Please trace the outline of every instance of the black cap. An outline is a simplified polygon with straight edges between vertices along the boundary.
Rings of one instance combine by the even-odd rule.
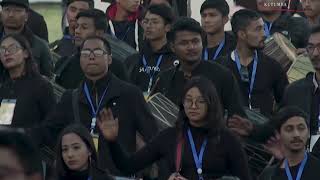
[[[29,8],[29,0],[2,0],[0,4],[2,7],[6,5],[12,4],[20,6],[27,8]]]

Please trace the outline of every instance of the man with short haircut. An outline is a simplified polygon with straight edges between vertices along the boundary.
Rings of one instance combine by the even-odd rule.
[[[2,8],[1,17],[2,22],[4,27],[0,30],[0,36],[3,37],[6,35],[14,33],[19,33],[23,35],[29,42],[32,50],[33,59],[37,64],[39,68],[40,74],[51,77],[52,75],[52,59],[50,51],[48,46],[46,42],[37,36],[33,34],[33,33],[26,25],[28,18],[29,4],[28,0],[2,0],[0,3]]]
[[[305,15],[310,26],[313,27],[319,25],[320,21],[320,1],[310,0],[301,0],[302,7]]]
[[[174,16],[171,8],[164,4],[159,5],[152,5],[147,9],[142,21],[142,25],[144,29],[145,36],[145,40],[144,45],[139,54],[133,55],[127,58],[126,63],[129,70],[129,76],[131,82],[139,87],[147,95],[149,94],[156,79],[156,77],[160,72],[165,70],[173,66],[175,58],[176,60],[174,53],[170,50],[170,45],[167,40],[167,33],[169,32],[174,19]]]
[[[76,16],[77,18],[78,13],[89,9],[93,9],[94,7],[94,0],[68,0],[67,5],[66,16],[69,26],[65,28],[64,32],[63,33],[63,37],[60,39],[50,44],[53,48],[55,53],[56,53],[62,57],[68,57],[72,55],[72,54],[76,52],[76,47],[74,44],[74,38],[77,21]]]
[[[78,88],[74,90],[69,90],[65,92],[56,108],[48,118],[45,123],[37,128],[31,130],[31,135],[38,143],[46,145],[55,144],[57,135],[63,128],[72,123],[81,123],[86,126],[91,133],[96,143],[101,164],[101,168],[110,170],[111,173],[117,175],[124,175],[116,167],[110,155],[109,143],[101,137],[97,126],[97,122],[100,116],[100,112],[105,108],[110,108],[114,117],[118,118],[119,122],[119,142],[127,153],[134,153],[136,150],[136,132],[140,133],[143,140],[147,142],[159,132],[154,118],[149,110],[142,93],[138,88],[117,78],[109,69],[112,62],[111,49],[107,40],[102,37],[94,35],[85,39],[80,47],[80,65],[85,77]]]
[[[91,9],[79,13],[76,18],[77,18],[77,25],[75,29],[74,43],[77,49],[73,55],[67,58],[62,58],[57,62],[55,67],[56,79],[56,83],[67,89],[73,89],[78,87],[80,83],[84,78],[84,75],[81,69],[80,64],[80,53],[79,49],[84,40],[88,37],[94,35],[100,36],[104,36],[105,30],[107,26],[105,19],[105,15],[103,11],[96,9]],[[126,70],[124,65],[120,60],[113,59],[112,63],[110,66],[110,70],[119,78],[123,80],[127,80],[128,79]]]
[[[286,180],[290,179],[303,180],[320,179],[320,160],[316,158],[311,154],[307,152],[306,147],[309,137],[309,126],[307,122],[307,117],[305,113],[300,109],[296,107],[289,107],[285,107],[278,112],[273,120],[276,129],[279,135],[279,142],[283,153],[284,159],[279,163],[264,170],[259,179],[262,180]]]
[[[202,27],[206,33],[206,39],[205,43],[206,45],[203,52],[203,60],[213,61],[222,56],[226,56],[230,51],[234,50],[236,44],[236,40],[234,36],[229,32],[225,32],[224,29],[225,24],[229,21],[229,7],[228,3],[224,0],[206,0],[202,5],[200,10]]]
[[[250,109],[258,111],[266,116],[270,116],[273,112],[274,102],[279,103],[281,102],[285,88],[289,82],[287,76],[281,65],[276,61],[264,55],[262,51],[264,45],[265,37],[263,27],[263,20],[259,14],[251,10],[244,9],[236,12],[233,16],[231,21],[232,29],[237,38],[237,45],[235,50],[229,53],[227,57],[216,60],[220,63],[224,65],[231,70],[231,71],[236,78],[240,87],[243,103]]]

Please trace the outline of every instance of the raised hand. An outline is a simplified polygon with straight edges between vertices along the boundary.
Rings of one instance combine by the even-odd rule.
[[[228,123],[227,126],[228,126],[230,130],[234,131],[236,133],[241,136],[249,136],[250,134],[253,129],[253,124],[248,120],[249,119],[243,118],[237,115],[233,115],[232,117],[228,119]]]
[[[280,136],[278,132],[275,132],[275,135],[268,140],[267,142],[268,143],[264,145],[264,148],[269,151],[269,152],[273,154],[274,157],[280,160],[282,160],[284,158],[283,151],[283,147],[280,141]]]
[[[98,123],[97,121],[98,126],[104,137],[107,141],[116,141],[118,135],[118,131],[119,127],[118,118],[114,118],[113,114],[110,108],[106,109],[105,107],[99,114]]]

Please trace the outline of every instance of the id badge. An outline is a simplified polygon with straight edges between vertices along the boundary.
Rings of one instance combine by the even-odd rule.
[[[11,125],[13,117],[16,104],[16,99],[4,99],[1,101],[0,112],[0,125]]]
[[[95,147],[97,152],[98,152],[99,142],[99,135],[97,134],[93,134],[90,136],[92,136],[94,144]]]

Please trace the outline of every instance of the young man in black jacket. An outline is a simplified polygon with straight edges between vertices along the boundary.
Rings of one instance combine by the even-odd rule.
[[[153,136],[157,134],[158,130],[155,120],[149,110],[143,96],[142,92],[136,87],[119,79],[109,71],[109,67],[112,61],[110,44],[103,38],[99,36],[93,36],[86,39],[80,48],[81,55],[80,60],[81,68],[85,76],[84,80],[76,90],[69,90],[63,95],[60,102],[44,124],[38,128],[31,130],[31,134],[38,143],[47,145],[54,144],[58,133],[69,124],[74,123],[81,123],[86,126],[96,140],[98,148],[98,154],[101,159],[101,168],[109,170],[114,175],[122,175],[115,167],[109,151],[109,144],[102,138],[98,138],[100,132],[97,126],[97,122],[101,110],[106,107],[111,108],[113,115],[119,119],[119,141],[125,151],[132,153],[136,151],[136,132],[140,133],[145,141],[149,141]]]
[[[245,116],[244,112],[240,103],[239,87],[232,73],[226,68],[216,63],[205,61],[203,61],[201,57],[203,48],[202,43],[202,28],[198,22],[191,18],[180,18],[172,27],[170,39],[172,44],[172,50],[180,61],[180,65],[174,68],[171,68],[159,74],[155,87],[152,93],[156,93],[159,92],[163,94],[177,105],[181,105],[181,94],[185,83],[193,76],[202,75],[211,80],[216,87],[224,109],[228,110],[228,116],[236,115],[234,114]]]
[[[28,0],[4,0],[0,3],[2,8],[1,17],[3,27],[0,31],[0,36],[1,38],[8,34],[17,33],[21,34],[29,41],[32,51],[33,58],[37,64],[39,68],[41,74],[50,77],[52,76],[52,59],[50,51],[48,46],[46,42],[34,34],[26,25],[28,18],[29,4]]]
[[[296,107],[292,107],[288,106],[280,110],[273,120],[275,123],[275,127],[278,133],[279,143],[281,147],[283,154],[284,158],[279,164],[266,168],[259,178],[259,180],[285,180],[292,179],[303,180],[318,179],[320,178],[320,174],[318,169],[320,168],[320,160],[316,158],[311,154],[307,152],[306,147],[309,137],[309,131],[306,114],[300,109]],[[273,147],[268,147],[274,150],[278,148],[277,145]]]
[[[55,67],[56,79],[56,83],[67,89],[73,89],[78,87],[80,83],[84,78],[84,75],[81,69],[80,64],[80,55],[79,48],[83,41],[89,36],[94,35],[103,36],[105,32],[107,26],[105,20],[105,15],[103,11],[96,9],[91,9],[79,13],[77,16],[77,26],[75,30],[74,42],[76,47],[77,47],[77,51],[70,57],[66,58],[62,58],[57,62]],[[127,73],[124,64],[120,61],[114,58],[112,64],[109,69],[119,78],[123,80],[127,80]]]
[[[203,60],[207,60],[212,61],[216,60],[220,57],[225,56],[231,51],[235,49],[236,43],[236,38],[229,32],[225,32],[224,29],[225,24],[229,21],[229,7],[228,3],[224,0],[216,0],[214,1],[210,0],[206,0],[202,5],[200,10],[202,27],[206,33],[206,40],[205,42],[206,46],[203,52]]]
[[[229,53],[227,57],[216,60],[230,69],[236,78],[240,87],[244,104],[251,109],[257,110],[264,115],[269,116],[273,113],[274,101],[280,103],[282,99],[285,88],[288,83],[287,75],[281,66],[278,62],[265,56],[261,51],[264,46],[265,37],[263,27],[263,21],[260,15],[251,10],[240,10],[234,14],[231,21],[232,29],[237,38],[237,46],[235,50]]]
[[[144,43],[143,49],[141,49],[139,54],[133,55],[127,58],[126,63],[127,67],[129,70],[128,74],[131,82],[139,87],[147,95],[149,94],[158,74],[160,72],[172,67],[175,59],[175,54],[171,51],[169,43],[167,41],[167,34],[169,31],[174,20],[173,13],[170,7],[164,4],[158,5],[152,5],[148,8],[142,21],[142,25],[144,29],[146,39]]]

